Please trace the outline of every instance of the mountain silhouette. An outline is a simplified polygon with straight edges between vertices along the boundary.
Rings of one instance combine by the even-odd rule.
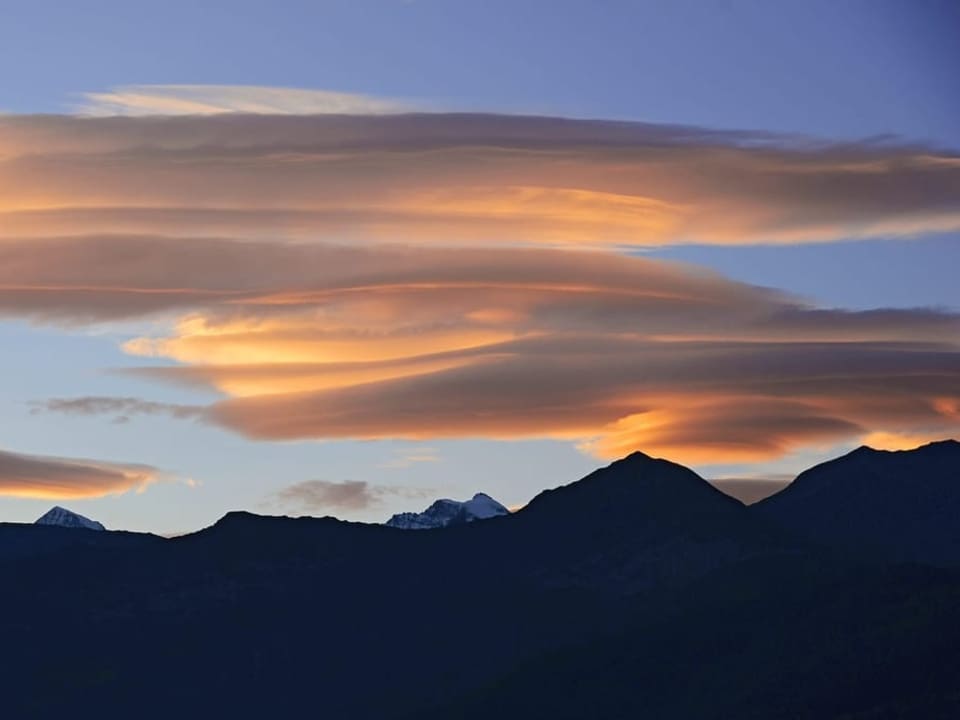
[[[960,566],[960,441],[945,440],[907,451],[885,451],[861,447],[842,457],[816,466],[802,473],[785,489],[753,506],[753,510],[798,534],[821,543],[896,560]]]
[[[796,718],[955,717],[960,703],[960,622],[960,573],[951,569],[876,561],[805,538],[723,494],[686,467],[636,453],[569,485],[545,492],[509,516],[422,532],[325,518],[284,518],[233,512],[205,530],[174,538],[29,525],[0,524],[0,546],[9,537],[21,551],[0,553],[0,570],[9,581],[0,595],[0,632],[7,660],[0,679],[5,711],[12,717],[58,718],[79,708],[96,708],[97,717],[299,716],[320,714],[340,718],[634,718]],[[958,467],[949,453],[945,473]],[[24,552],[34,539],[41,551]]]

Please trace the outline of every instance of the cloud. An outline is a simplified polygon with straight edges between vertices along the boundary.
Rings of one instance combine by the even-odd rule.
[[[367,509],[380,503],[384,497],[400,495],[407,496],[421,496],[426,492],[418,489],[372,485],[364,481],[348,481],[336,482],[321,480],[308,480],[284,488],[272,494],[267,502],[271,503],[296,507],[313,512],[324,512],[333,510],[350,511]]]
[[[178,117],[123,117],[3,116],[0,124],[0,238],[12,240],[68,234],[139,234],[333,242],[497,246],[537,245],[590,247],[653,246],[687,243],[727,244],[821,242],[842,238],[917,234],[960,229],[960,156],[933,148],[884,142],[834,144],[766,134],[638,123],[499,115],[414,113],[387,115],[268,115],[224,114]]]
[[[379,465],[378,467],[398,469],[407,468],[417,464],[426,463],[435,463],[440,461],[440,456],[435,448],[427,447],[416,447],[395,452],[395,457]]]
[[[607,458],[640,447],[678,458],[701,459],[708,454],[741,459],[775,456],[803,444],[859,437],[869,431],[950,433],[956,425],[960,358],[955,342],[960,324],[957,314],[927,309],[852,312],[812,307],[784,294],[731,281],[689,266],[639,257],[540,249],[461,250],[388,247],[362,248],[193,240],[185,263],[178,243],[169,239],[115,238],[46,241],[0,265],[20,281],[46,273],[32,290],[0,292],[0,307],[10,312],[80,318],[162,310],[183,311],[167,335],[133,338],[124,345],[130,353],[174,359],[183,365],[140,370],[153,377],[213,387],[233,397],[205,411],[122,399],[85,398],[56,402],[50,409],[91,412],[160,412],[201,417],[255,438],[392,437],[420,440],[432,437],[565,437]]]
[[[154,468],[144,465],[121,464],[82,459],[72,459],[27,455],[0,450],[0,495],[27,498],[59,500],[92,498],[124,493],[132,489],[141,490],[157,478],[159,472]]]
[[[957,433],[960,418],[960,315],[933,308],[844,311],[735,281],[686,265],[621,254],[622,247],[701,242],[725,244],[818,242],[847,237],[918,233],[960,228],[960,155],[918,145],[875,142],[832,144],[775,135],[636,123],[471,114],[255,115],[232,113],[181,117],[0,117],[0,315],[65,326],[145,319],[152,324],[122,344],[127,353],[166,361],[136,371],[142,376],[220,391],[226,399],[203,409],[125,398],[61,398],[37,408],[72,413],[160,414],[201,419],[253,439],[396,438],[421,442],[435,437],[562,438],[606,458],[637,448],[689,462],[745,461],[775,457],[799,448],[873,438],[881,444]]]
[[[220,85],[129,85],[115,88],[107,92],[83,93],[83,101],[75,110],[80,115],[100,117],[109,116],[192,115],[208,115],[226,113],[311,115],[316,114],[380,114],[412,111],[413,104],[357,94],[320,90],[253,86]]]
[[[907,343],[894,348],[852,343],[848,346],[746,343],[652,343],[618,344],[614,353],[595,338],[582,337],[580,350],[559,355],[536,343],[496,347],[461,368],[321,390],[242,396],[214,404],[210,417],[215,422],[255,439],[334,438],[403,438],[417,440],[440,437],[483,437],[504,439],[550,437],[580,440],[583,448],[603,457],[616,457],[638,448],[688,462],[750,461],[776,457],[805,446],[855,440],[874,428],[924,428],[938,436],[955,434],[959,417],[939,404],[938,397],[958,397],[960,356],[956,348],[930,348]],[[738,365],[747,366],[768,363],[768,372],[757,378],[729,372]],[[806,370],[796,355],[815,361]],[[713,377],[714,360],[722,372]]]
[[[131,416],[142,415],[164,415],[179,419],[192,419],[200,416],[205,408],[201,406],[157,402],[128,397],[98,397],[56,398],[32,402],[31,413],[48,412],[85,416],[92,415],[114,415],[114,422],[127,422]]]
[[[436,437],[564,438],[606,458],[639,448],[689,462],[746,461],[775,457],[799,448],[873,437],[953,436],[960,421],[960,315],[935,309],[881,309],[855,312],[817,307],[776,291],[735,282],[692,266],[642,257],[538,248],[459,249],[391,246],[349,247],[316,244],[110,236],[37,240],[32,246],[0,243],[0,312],[50,321],[85,322],[155,313],[172,315],[168,326],[124,342],[127,352],[176,362],[134,371],[143,376],[218,390],[229,397],[204,410],[119,398],[61,399],[45,408],[72,412],[162,413],[199,418],[259,440],[326,438],[395,438],[423,441]]]

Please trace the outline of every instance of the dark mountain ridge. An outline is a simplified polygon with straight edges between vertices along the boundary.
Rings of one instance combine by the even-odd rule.
[[[140,549],[148,545],[163,542],[163,538],[151,534],[120,531],[103,531],[74,527],[68,527],[19,523],[0,523],[0,563],[24,559],[34,559],[47,555],[55,556],[59,553],[68,551],[72,553],[83,552],[116,551],[130,549]]]
[[[753,510],[792,532],[828,546],[844,548],[893,561],[910,561],[949,566],[960,566],[960,441],[946,440],[928,444],[910,451],[882,451],[863,446],[842,457],[818,465],[802,473],[782,491],[752,506]]]
[[[2,558],[9,582],[0,598],[0,631],[7,657],[0,684],[11,717],[59,717],[77,707],[96,707],[98,717],[248,716],[323,713],[335,718],[504,717],[812,718],[939,717],[958,708],[960,681],[960,576],[954,570],[864,562],[778,527],[766,512],[745,507],[682,466],[636,453],[569,485],[545,492],[512,515],[423,533],[325,518],[265,517],[237,511],[198,533],[170,539],[107,531],[0,525],[0,531],[56,538],[39,553],[11,552]]]

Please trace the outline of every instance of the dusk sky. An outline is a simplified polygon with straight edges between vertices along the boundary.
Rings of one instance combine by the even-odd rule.
[[[710,479],[778,480],[861,444],[897,450],[960,434],[960,47],[960,12],[952,1],[632,2],[397,0],[298,2],[35,2],[5,6],[0,34],[0,521],[27,522],[59,503],[116,528],[171,533],[207,526],[231,509],[376,521],[443,496],[463,499],[481,490],[512,507],[636,449],[685,463]]]

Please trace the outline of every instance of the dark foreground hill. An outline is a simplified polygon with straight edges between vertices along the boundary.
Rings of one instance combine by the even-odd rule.
[[[929,444],[911,451],[882,451],[861,447],[842,457],[819,465],[804,472],[784,490],[756,504],[753,509],[784,527],[817,542],[891,560],[912,561],[949,566],[960,566],[960,441],[946,440]]]
[[[30,564],[39,564],[49,562],[55,565],[65,564],[67,556],[81,556],[102,559],[111,553],[124,553],[131,550],[139,550],[164,542],[163,538],[149,534],[118,531],[110,532],[79,528],[47,525],[9,523],[0,523],[0,569],[7,563],[25,560]]]
[[[955,717],[960,703],[960,578],[955,571],[915,566],[862,564],[800,539],[716,490],[688,469],[638,453],[565,487],[544,493],[515,515],[421,533],[325,519],[287,519],[232,513],[207,530],[186,537],[105,548],[82,545],[57,552],[1,555],[0,636],[3,646],[0,694],[9,717],[59,717],[88,710],[96,717],[327,717],[338,718],[487,717],[824,718]],[[109,537],[113,532],[63,531]]]

